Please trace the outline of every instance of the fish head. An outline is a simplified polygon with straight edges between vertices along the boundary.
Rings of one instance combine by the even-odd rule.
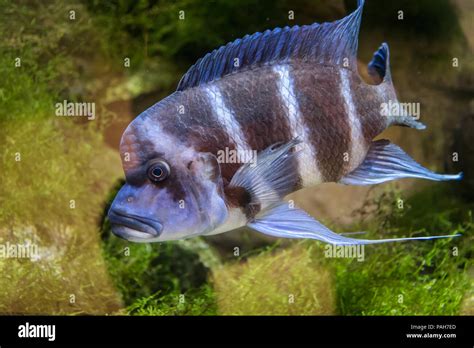
[[[223,195],[223,187],[219,164],[213,153],[199,152],[179,141],[177,137],[165,132],[156,121],[150,119],[137,118],[129,126],[122,136],[120,149],[126,182],[117,194],[110,208],[108,215],[114,234],[127,240],[135,242],[157,242],[182,239],[205,234],[214,230],[227,219],[228,212]]]

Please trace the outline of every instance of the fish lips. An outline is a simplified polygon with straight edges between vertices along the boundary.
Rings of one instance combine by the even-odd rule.
[[[163,225],[155,220],[129,214],[114,209],[110,209],[108,213],[108,217],[111,224],[112,232],[117,236],[124,239],[135,242],[146,242],[149,240],[158,238],[163,229]]]

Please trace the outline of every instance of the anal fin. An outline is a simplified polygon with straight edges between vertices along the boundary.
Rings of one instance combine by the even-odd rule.
[[[399,147],[391,143],[387,140],[379,140],[373,142],[364,161],[360,166],[340,180],[340,183],[351,185],[370,185],[403,178],[419,178],[437,181],[458,180],[462,179],[462,173],[450,175],[437,174],[420,165],[409,156]]]

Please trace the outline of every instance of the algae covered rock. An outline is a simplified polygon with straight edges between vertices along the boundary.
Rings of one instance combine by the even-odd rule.
[[[228,315],[328,315],[335,314],[335,301],[331,273],[328,268],[317,260],[323,257],[310,247],[305,247],[300,243],[276,252],[265,252],[249,258],[243,263],[229,263],[213,272],[213,284],[215,289],[219,314]]]

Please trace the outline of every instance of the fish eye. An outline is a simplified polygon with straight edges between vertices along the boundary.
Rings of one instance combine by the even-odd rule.
[[[147,172],[148,177],[151,181],[156,183],[164,180],[168,177],[170,173],[170,169],[168,164],[166,162],[162,161],[158,161],[151,164],[148,169]]]

